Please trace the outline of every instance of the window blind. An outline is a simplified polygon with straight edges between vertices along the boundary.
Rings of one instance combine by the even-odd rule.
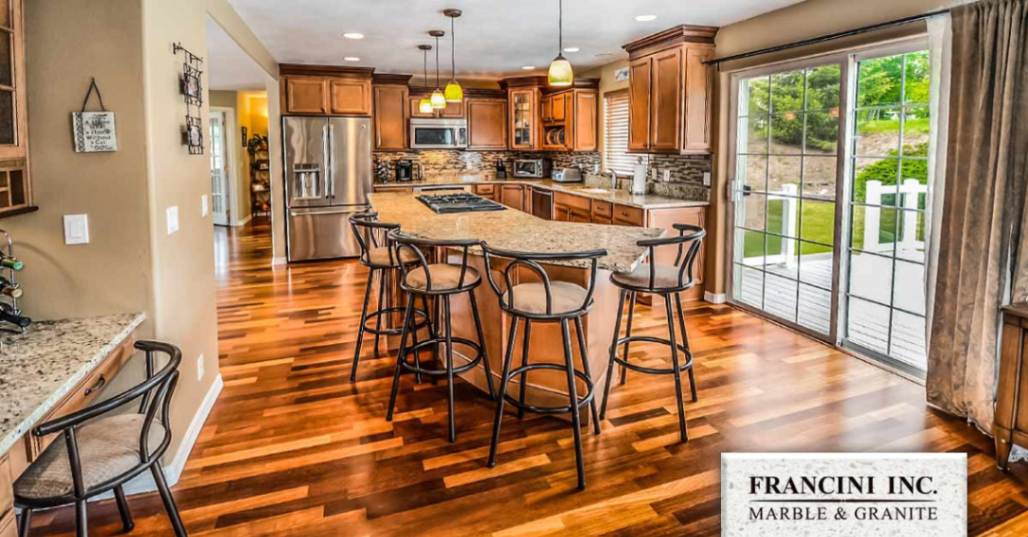
[[[632,174],[637,157],[628,153],[629,117],[629,98],[627,90],[605,94],[604,99],[604,150],[603,157],[605,169],[611,169],[620,174]]]

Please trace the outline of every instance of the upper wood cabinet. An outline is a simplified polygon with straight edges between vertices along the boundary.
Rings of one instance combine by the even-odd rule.
[[[538,148],[539,113],[539,98],[540,92],[538,88],[511,88],[508,93],[508,99],[509,137],[510,149],[519,150],[532,150]]]
[[[408,111],[409,91],[406,84],[376,84],[373,89],[374,105],[375,150],[406,150],[408,146]]]
[[[430,95],[417,88],[418,93],[410,95],[408,99],[409,104],[408,108],[409,112],[409,117],[418,118],[461,118],[465,117],[465,102],[447,102],[446,107],[442,109],[429,112],[421,112],[419,106],[421,99]]]
[[[581,89],[575,88],[543,96],[541,139],[540,147],[545,150],[574,151],[595,151],[597,146],[598,91],[594,89]]]
[[[506,117],[507,103],[506,99],[482,99],[474,98],[466,100],[466,107],[469,138],[468,149],[507,149],[507,122]]]
[[[282,93],[282,108],[285,114],[335,115],[368,116],[372,114],[372,69],[325,66],[314,66],[282,64],[280,70]]]
[[[597,149],[598,94],[594,91],[579,91],[573,92],[574,113],[569,122],[573,124],[571,150],[578,151],[593,151]]]
[[[29,176],[28,127],[26,96],[23,4],[21,0],[0,1],[0,47],[4,51],[0,56],[0,216],[8,216],[33,210],[31,181]]]
[[[689,154],[709,153],[711,149],[710,135],[712,112],[712,76],[710,67],[704,63],[713,57],[713,41],[718,29],[711,27],[681,25],[641,39],[623,46],[630,54],[630,68],[629,149],[633,151],[670,152]]]

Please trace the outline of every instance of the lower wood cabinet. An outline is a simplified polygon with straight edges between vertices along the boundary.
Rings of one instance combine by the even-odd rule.
[[[504,205],[517,210],[527,211],[525,200],[525,190],[523,185],[519,184],[505,185],[498,185],[499,193],[497,200]]]
[[[492,200],[496,200],[496,186],[492,184],[477,184],[473,186],[473,193],[479,196]]]
[[[507,121],[506,117],[507,107],[506,99],[475,99],[466,99],[466,109],[469,137],[468,149],[492,149],[501,150],[507,148]]]
[[[993,430],[998,467],[1006,470],[1011,449],[1014,444],[1028,448],[1028,373],[1025,369],[1025,361],[1028,356],[1028,304],[1004,306],[1000,358],[1000,363]]]

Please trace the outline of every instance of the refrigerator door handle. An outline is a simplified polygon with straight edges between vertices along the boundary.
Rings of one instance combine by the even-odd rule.
[[[330,127],[327,121],[322,130],[323,146],[323,155],[325,170],[324,179],[326,187],[325,188],[325,198],[332,198],[332,185],[333,179],[331,175],[331,166],[330,168],[331,158]]]
[[[290,216],[325,215],[359,213],[367,211],[370,208],[367,206],[332,206],[334,207],[314,208],[294,208],[289,211]]]
[[[326,153],[326,158],[328,159],[329,167],[327,168],[329,171],[329,179],[328,186],[329,196],[334,199],[336,194],[335,187],[336,178],[331,171],[332,170],[331,166],[335,149],[334,144],[334,135],[330,124],[326,126],[328,134],[328,150]]]

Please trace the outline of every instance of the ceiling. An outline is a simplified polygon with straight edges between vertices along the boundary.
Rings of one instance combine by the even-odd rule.
[[[208,51],[207,65],[208,85],[212,90],[262,90],[266,88],[265,73],[261,67],[241,49],[238,45],[216,22],[209,18],[206,24]]]
[[[375,67],[377,72],[412,73],[422,71],[422,55],[416,45],[434,43],[426,32],[434,28],[448,32],[441,41],[440,68],[448,74],[450,66],[450,20],[441,14],[444,8],[460,8],[465,14],[456,20],[456,58],[458,75],[464,78],[492,77],[526,72],[521,66],[532,65],[541,73],[557,53],[557,0],[310,0],[228,0],[279,63],[346,65]],[[799,2],[795,0],[564,0],[564,47],[580,47],[580,52],[565,54],[579,72],[626,56],[620,45],[681,23],[722,26]],[[353,40],[342,37],[345,32],[364,33],[364,39]],[[636,22],[635,15],[657,15],[654,21]],[[360,61],[344,61],[346,56],[360,57]],[[429,56],[430,70],[434,59],[434,50]]]

